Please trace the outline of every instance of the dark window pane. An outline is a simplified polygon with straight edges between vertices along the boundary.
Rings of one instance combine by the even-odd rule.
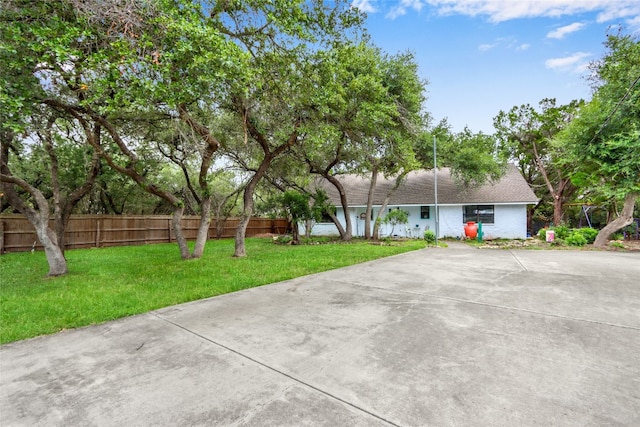
[[[494,205],[468,205],[463,207],[463,222],[468,222],[472,221],[477,222],[481,222],[487,224],[494,224]]]

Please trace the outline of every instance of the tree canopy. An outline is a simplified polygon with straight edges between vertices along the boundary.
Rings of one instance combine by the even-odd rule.
[[[635,204],[640,191],[640,42],[636,37],[618,33],[609,35],[605,43],[607,51],[601,60],[592,63],[592,82],[595,90],[592,100],[579,110],[578,115],[556,140],[556,146],[563,150],[563,165],[571,171],[573,182],[584,190],[584,198],[606,200],[614,202],[624,199],[624,205],[619,216],[601,230],[594,244],[603,245],[610,234],[631,223]]]

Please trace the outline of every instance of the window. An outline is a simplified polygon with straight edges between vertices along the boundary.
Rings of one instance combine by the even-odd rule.
[[[472,221],[477,222],[481,222],[484,224],[494,224],[494,205],[469,205],[463,207],[463,222],[468,222]]]
[[[421,206],[420,217],[422,219],[429,219],[430,217],[430,207],[428,206]]]

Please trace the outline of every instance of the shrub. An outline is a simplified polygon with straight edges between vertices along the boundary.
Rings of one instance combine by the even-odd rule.
[[[426,230],[424,233],[424,240],[429,244],[435,244],[436,240],[436,236],[434,231],[430,230]]]
[[[582,228],[574,230],[574,231],[581,234],[586,240],[588,244],[592,244],[595,240],[599,231],[595,229],[591,228]]]
[[[577,232],[573,232],[573,233],[569,235],[566,239],[566,243],[571,246],[583,246],[587,244],[587,240],[581,233]]]
[[[570,229],[565,226],[561,225],[553,228],[555,232],[555,237],[561,239],[566,239],[570,234]]]
[[[624,235],[621,233],[618,232],[611,235],[611,240],[624,240]]]
[[[538,234],[538,238],[543,241],[546,241],[546,233],[547,229],[543,228],[539,230]]]
[[[289,235],[282,235],[284,236],[279,236],[275,241],[275,243],[280,244],[291,244],[293,240],[293,237]]]
[[[550,242],[550,245],[553,246],[565,246],[565,240],[560,238],[555,238],[554,241]]]

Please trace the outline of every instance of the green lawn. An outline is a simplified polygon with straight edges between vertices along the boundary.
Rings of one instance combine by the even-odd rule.
[[[13,253],[0,256],[0,344],[115,319],[171,305],[285,280],[304,275],[337,268],[425,247],[425,242],[420,240],[396,242],[391,245],[374,245],[364,242],[294,246],[276,245],[269,239],[247,239],[247,258],[232,258],[234,240],[209,241],[204,255],[201,259],[185,261],[180,260],[177,244],[166,244],[66,251],[70,273],[64,277],[50,278],[45,276],[48,270],[44,253]]]

